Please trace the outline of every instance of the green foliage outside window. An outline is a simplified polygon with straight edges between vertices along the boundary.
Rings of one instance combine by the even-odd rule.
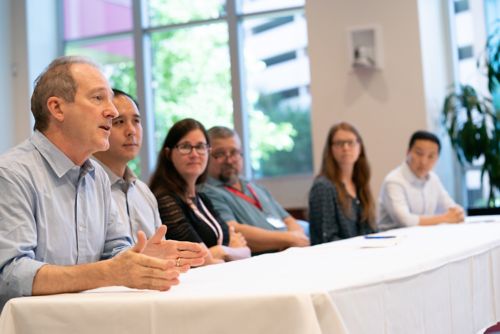
[[[268,131],[262,131],[258,117],[263,117],[263,113],[255,112],[251,115],[252,132],[252,136],[259,132],[270,133],[281,133],[281,138],[277,139],[273,136],[271,142],[268,137],[261,136],[257,136],[255,141],[260,149],[252,151],[258,156],[252,155],[252,166],[256,175],[269,177],[290,174],[310,173],[313,169],[311,155],[312,148],[311,137],[310,114],[308,109],[286,105],[273,95],[261,95],[255,105],[255,110],[266,110],[266,114],[268,118],[268,124],[275,128]],[[276,131],[276,127],[280,127],[279,131]]]
[[[156,33],[152,35],[154,100],[155,114],[155,136],[157,149],[159,149],[168,130],[176,121],[190,116],[200,121],[207,127],[215,125],[232,125],[232,109],[229,54],[227,44],[227,31],[224,24],[213,24],[211,25]]]
[[[169,128],[176,122],[187,117],[196,118],[208,128],[215,125],[222,125],[233,127],[233,104],[231,94],[231,73],[229,55],[227,25],[223,22],[162,30],[151,33],[150,38],[152,49],[152,83],[155,126],[154,131],[155,145],[158,151]],[[249,108],[251,139],[251,161],[255,176],[277,176],[293,173],[310,172],[312,168],[309,112],[284,106],[277,101],[272,101],[261,94],[259,101]],[[103,46],[110,42],[83,45],[69,42],[66,45],[66,54],[76,54],[88,56],[103,66],[112,86],[137,96],[137,86],[134,60],[125,56],[114,54]],[[221,0],[187,1],[174,1],[150,0],[149,5],[149,16],[151,25],[179,23],[203,19],[216,18],[225,13]],[[128,165],[140,176],[140,165],[138,157]],[[142,113],[146,112],[141,105]]]

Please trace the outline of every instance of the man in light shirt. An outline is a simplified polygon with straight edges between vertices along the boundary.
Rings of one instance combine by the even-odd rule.
[[[464,210],[454,202],[444,188],[438,177],[432,170],[438,159],[441,147],[439,139],[432,133],[425,131],[417,131],[411,137],[405,162],[387,175],[382,185],[379,200],[379,216],[378,225],[381,230],[386,230],[394,228],[421,225],[434,225],[442,223],[458,223],[464,221]]]
[[[83,57],[62,57],[53,61],[37,79],[31,101],[31,107],[35,120],[35,130],[32,136],[0,157],[0,188],[3,194],[0,199],[0,309],[12,297],[76,292],[106,286],[121,285],[133,288],[165,290],[179,283],[179,273],[188,269],[190,265],[202,263],[205,252],[199,245],[190,243],[180,245],[164,241],[166,228],[161,226],[149,240],[142,231],[138,233],[136,244],[132,247],[130,235],[125,225],[119,221],[117,210],[111,197],[109,180],[102,168],[88,159],[93,153],[108,149],[112,120],[119,115],[112,102],[113,94],[106,79],[97,65]]]
[[[143,130],[137,102],[128,94],[120,90],[113,89],[113,102],[118,112],[118,117],[114,118],[110,133],[108,150],[94,153],[95,157],[107,173],[111,183],[111,193],[116,204],[122,221],[128,225],[132,238],[136,236],[138,231],[143,230],[148,238],[162,225],[158,210],[157,201],[147,185],[136,177],[135,173],[126,165],[139,154],[142,144],[142,136]]]

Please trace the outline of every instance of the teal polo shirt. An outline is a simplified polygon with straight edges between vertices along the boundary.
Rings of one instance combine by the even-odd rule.
[[[252,182],[251,187],[257,196],[263,210],[261,210],[251,203],[227,190],[222,182],[213,178],[209,177],[205,184],[198,186],[198,190],[208,196],[212,202],[215,209],[219,214],[222,219],[226,222],[231,221],[236,221],[240,223],[254,226],[268,230],[286,230],[286,226],[283,228],[277,228],[268,222],[268,218],[278,219],[282,220],[290,215],[282,207],[271,195],[266,189]],[[252,198],[252,194],[248,188],[249,181],[240,179],[242,185],[243,193]]]

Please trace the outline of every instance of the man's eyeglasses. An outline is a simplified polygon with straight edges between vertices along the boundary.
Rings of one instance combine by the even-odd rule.
[[[333,141],[332,144],[335,148],[342,148],[347,145],[348,148],[352,148],[356,146],[359,142],[356,140],[335,140],[337,141]]]
[[[240,157],[242,156],[242,152],[240,150],[234,149],[233,150],[225,151],[217,151],[212,153],[211,155],[213,159],[220,161],[226,159],[238,157]]]
[[[204,155],[209,151],[210,147],[207,143],[199,143],[195,145],[194,146],[189,143],[183,143],[175,146],[179,151],[179,153],[183,155],[187,155],[191,153],[193,149],[200,155]]]

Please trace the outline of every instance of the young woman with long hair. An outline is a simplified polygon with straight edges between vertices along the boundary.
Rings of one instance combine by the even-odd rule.
[[[328,134],[324,148],[320,173],[315,180],[309,194],[309,215],[311,244],[318,244],[357,236],[372,233],[376,230],[375,213],[375,205],[370,186],[370,169],[362,139],[358,131],[351,125],[345,122],[341,122],[332,126]]]

